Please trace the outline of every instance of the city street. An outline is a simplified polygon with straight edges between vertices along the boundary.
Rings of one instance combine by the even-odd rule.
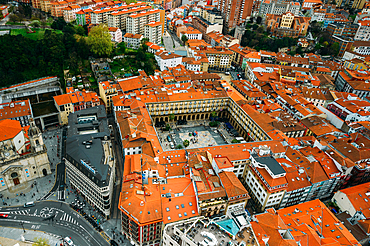
[[[108,240],[101,235],[105,235],[97,231],[79,214],[73,210],[66,204],[61,202],[47,201],[42,201],[40,202],[35,202],[35,206],[27,208],[22,206],[1,208],[0,212],[9,214],[8,218],[0,218],[0,226],[5,227],[11,227],[29,230],[35,230],[47,232],[61,238],[70,237],[76,245],[85,246],[102,246],[109,245]]]

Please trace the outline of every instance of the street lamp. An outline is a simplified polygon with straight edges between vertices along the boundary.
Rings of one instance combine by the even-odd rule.
[[[20,224],[21,225],[24,232],[25,234],[26,232],[23,225],[24,225],[24,222],[21,221]]]
[[[34,181],[34,184],[36,188],[37,192],[39,192],[37,187],[37,183],[38,182]]]

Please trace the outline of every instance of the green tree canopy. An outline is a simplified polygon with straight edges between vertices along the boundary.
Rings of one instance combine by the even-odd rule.
[[[181,39],[184,43],[188,41],[188,37],[187,39],[186,35],[182,35]]]
[[[92,27],[89,33],[88,38],[87,40],[90,47],[91,52],[92,52],[99,56],[109,56],[113,51],[113,44],[111,40],[111,36],[109,32],[108,26],[104,24],[100,24],[100,25]]]

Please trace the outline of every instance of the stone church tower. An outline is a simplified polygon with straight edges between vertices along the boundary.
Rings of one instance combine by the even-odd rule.
[[[42,136],[41,132],[37,126],[36,125],[33,119],[32,118],[29,120],[30,126],[30,127],[28,131],[29,141],[30,139],[31,146],[35,152],[39,152],[43,150],[44,149],[44,145]]]

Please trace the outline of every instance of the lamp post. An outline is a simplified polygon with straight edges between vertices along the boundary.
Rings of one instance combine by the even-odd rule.
[[[37,183],[38,182],[34,181],[34,184],[36,188],[36,191],[39,192],[38,190]]]
[[[23,225],[24,225],[24,222],[21,221],[20,224],[21,225],[24,232],[25,234],[26,232]]]

